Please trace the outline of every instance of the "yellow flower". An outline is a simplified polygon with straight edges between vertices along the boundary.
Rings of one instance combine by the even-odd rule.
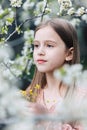
[[[30,96],[31,95],[33,95],[33,92],[31,88],[29,91]]]
[[[26,91],[22,90],[20,90],[21,94],[29,101],[34,102],[35,101],[37,96],[37,92],[31,89],[30,89],[28,94]],[[36,90],[40,89],[40,85],[36,84],[37,85],[33,88]]]
[[[36,84],[35,88],[38,89],[40,89],[40,85]]]
[[[20,90],[20,92],[23,96],[27,96],[27,95],[26,91],[22,90]]]

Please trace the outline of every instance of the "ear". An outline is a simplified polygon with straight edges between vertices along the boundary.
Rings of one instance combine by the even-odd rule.
[[[71,61],[73,58],[73,56],[74,48],[72,47],[68,49],[65,60],[67,61]]]

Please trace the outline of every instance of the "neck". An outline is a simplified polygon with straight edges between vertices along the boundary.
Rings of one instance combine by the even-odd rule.
[[[51,74],[47,73],[46,76],[47,84],[47,88],[52,91],[52,90],[56,90],[56,88],[58,92],[58,86],[59,88],[60,84],[61,81],[57,79],[56,80],[53,74]]]
[[[45,88],[45,92],[47,92],[51,94],[52,95],[53,94],[54,95],[58,95],[62,97],[64,97],[67,89],[67,86],[63,84],[62,85],[60,89],[61,81],[57,79],[54,79],[56,78],[52,75],[54,74],[50,74],[46,73],[47,86],[46,84],[47,87]]]

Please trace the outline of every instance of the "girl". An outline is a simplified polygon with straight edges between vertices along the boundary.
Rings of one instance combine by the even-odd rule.
[[[35,72],[34,77],[31,84],[27,89],[27,94],[28,96],[29,94],[31,102],[32,101],[36,103],[29,103],[29,108],[30,108],[32,112],[41,113],[46,112],[51,113],[55,113],[56,111],[56,105],[59,106],[67,94],[69,90],[68,86],[64,85],[60,80],[55,79],[54,74],[55,69],[59,69],[61,67],[65,64],[70,64],[70,65],[74,64],[79,63],[80,59],[78,45],[78,41],[77,34],[73,26],[67,21],[66,20],[57,18],[58,19],[52,19],[42,23],[36,28],[35,32],[34,43],[33,41],[34,49],[33,55],[35,66],[36,64],[36,68]],[[70,125],[66,125],[67,127],[67,129],[64,124],[63,127],[64,130],[68,130],[68,128],[74,130]]]

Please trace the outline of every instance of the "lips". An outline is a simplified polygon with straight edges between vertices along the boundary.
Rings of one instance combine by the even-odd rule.
[[[43,64],[44,63],[48,61],[42,59],[38,59],[37,61],[39,64]]]

